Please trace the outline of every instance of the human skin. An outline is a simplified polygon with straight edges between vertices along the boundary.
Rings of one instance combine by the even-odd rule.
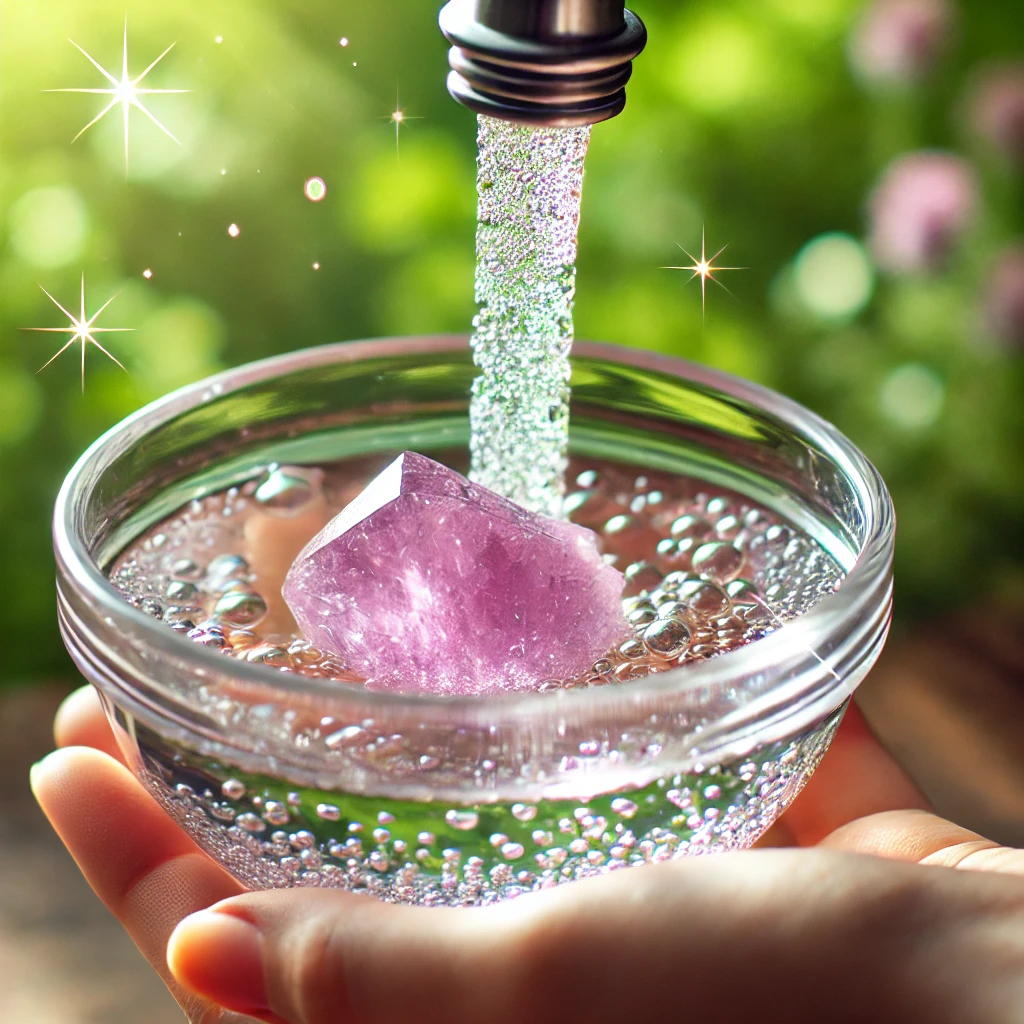
[[[576,883],[482,910],[411,909],[325,889],[248,893],[189,840],[126,769],[94,694],[88,687],[70,696],[55,719],[58,749],[33,769],[33,787],[40,804],[96,892],[118,918],[193,1020],[213,1024],[223,1007],[275,1024],[607,1024],[682,1016],[705,1022],[823,1022],[1019,1024],[1024,1021],[1024,851],[1005,849],[930,813],[923,798],[852,708],[817,773],[759,850],[670,862]]]

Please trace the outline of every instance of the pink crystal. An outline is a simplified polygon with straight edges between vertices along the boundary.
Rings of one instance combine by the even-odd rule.
[[[621,607],[622,574],[601,560],[596,535],[582,527],[532,513],[425,456],[405,451],[307,545],[289,570],[281,592],[307,640],[341,657],[372,689],[451,695],[470,695],[534,689],[548,679],[570,679],[586,670],[629,632]]]

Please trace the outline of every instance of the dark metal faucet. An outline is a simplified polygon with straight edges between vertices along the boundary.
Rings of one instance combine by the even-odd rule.
[[[625,106],[625,86],[631,74],[631,60],[645,47],[646,31],[639,18],[614,0],[450,0],[440,13],[440,28],[450,43],[448,89],[456,100],[478,113],[525,124],[566,127],[595,123],[616,116]]]

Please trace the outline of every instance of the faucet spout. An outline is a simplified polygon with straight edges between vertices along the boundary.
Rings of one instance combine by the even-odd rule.
[[[591,124],[616,116],[625,106],[625,86],[631,74],[632,60],[646,44],[646,29],[638,17],[615,0],[450,0],[440,13],[440,28],[450,43],[448,88],[453,98],[476,112],[519,123],[555,127],[567,127]]]

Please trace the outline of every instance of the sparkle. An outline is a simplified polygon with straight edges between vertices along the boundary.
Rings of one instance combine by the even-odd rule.
[[[314,262],[311,267],[315,270],[319,270],[320,268],[320,263],[318,262]]]
[[[339,44],[342,48],[349,46],[349,41],[347,37],[343,37],[339,40]]]
[[[240,236],[241,230],[237,224],[233,223],[228,227],[227,232],[231,238],[236,238]]]
[[[327,193],[327,187],[325,181],[320,177],[312,177],[305,182],[304,189],[305,196],[312,202],[319,202],[325,198]]]
[[[691,280],[699,276],[701,280],[702,302],[702,313],[706,313],[706,282],[710,280],[724,288],[714,275],[721,271],[747,269],[740,267],[723,267],[714,265],[714,260],[720,256],[727,246],[724,246],[710,258],[706,257],[705,234],[702,228],[702,242],[701,255],[699,260],[683,248],[683,252],[693,261],[693,265],[665,267],[661,269],[683,270],[692,272]]]
[[[223,42],[223,36],[219,35],[215,37],[215,43],[220,44]]]
[[[74,142],[118,105],[122,107],[126,175],[129,163],[129,112],[133,106],[141,111],[169,137],[180,145],[180,141],[144,105],[139,97],[157,94],[180,94],[190,91],[181,89],[159,89],[141,88],[140,84],[150,72],[173,49],[173,43],[137,77],[132,78],[128,70],[127,17],[124,30],[122,70],[120,80],[105,69],[89,54],[73,40],[69,40],[111,84],[111,88],[69,88],[45,90],[51,92],[85,93],[112,96],[111,100],[104,109],[75,136]]]
[[[143,271],[142,276],[148,280],[153,277],[153,271],[148,268]]]
[[[84,273],[81,282],[80,314],[76,316],[63,307],[46,289],[40,286],[44,293],[71,322],[68,327],[47,327],[23,328],[30,331],[70,333],[72,337],[36,372],[40,372],[47,367],[60,355],[76,342],[81,343],[81,377],[83,394],[85,387],[85,370],[86,348],[90,343],[125,371],[123,364],[97,341],[94,335],[98,333],[126,332],[134,329],[128,328],[104,328],[95,326],[97,319],[116,297],[112,296],[89,318],[86,312]]]
[[[396,108],[389,116],[389,120],[393,123],[395,128],[396,154],[400,153],[399,144],[399,136],[401,127],[411,120],[419,119],[406,114],[400,104],[400,100],[396,92]]]

